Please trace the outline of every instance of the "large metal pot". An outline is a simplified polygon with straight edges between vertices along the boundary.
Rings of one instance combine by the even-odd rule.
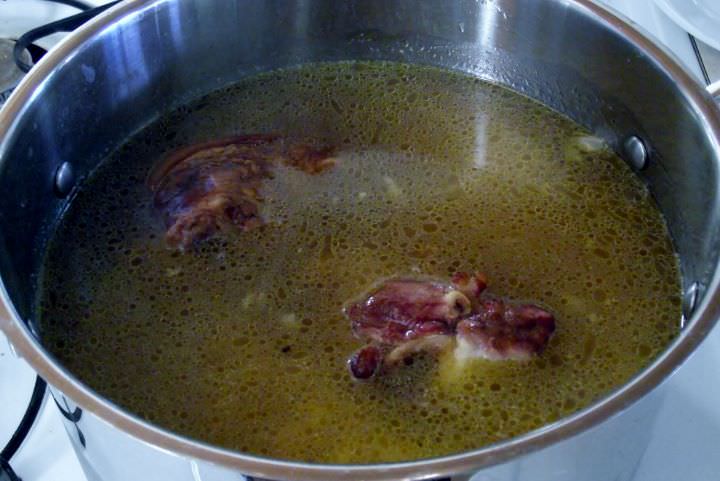
[[[49,382],[84,470],[91,481],[150,480],[239,480],[242,473],[274,479],[331,480],[429,479],[446,476],[478,480],[629,480],[644,449],[663,389],[655,389],[691,354],[712,327],[720,312],[718,289],[718,167],[720,159],[720,115],[712,100],[667,53],[621,19],[587,0],[460,0],[456,1],[362,0],[339,2],[332,0],[141,0],[124,2],[68,37],[32,71],[9,100],[0,118],[0,272],[2,279],[0,325],[18,352]],[[41,345],[33,318],[35,281],[45,240],[66,203],[68,187],[79,182],[102,158],[163,111],[255,72],[303,62],[342,59],[380,59],[431,64],[467,71],[536,98],[600,135],[629,159],[650,188],[666,218],[681,260],[686,313],[683,332],[654,363],[625,385],[585,410],[526,435],[470,452],[435,459],[385,465],[335,466],[284,462],[233,452],[188,439],[147,423],[96,394],[55,361]]]

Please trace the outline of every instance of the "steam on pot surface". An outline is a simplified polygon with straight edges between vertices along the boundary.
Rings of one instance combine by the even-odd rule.
[[[96,391],[148,420],[194,438],[249,453],[313,462],[352,463],[408,460],[465,451],[532,430],[586,406],[645,367],[679,333],[680,271],[663,218],[645,187],[610,149],[566,118],[516,93],[457,72],[394,63],[348,62],[309,65],[257,75],[168,114],[132,138],[89,177],[60,222],[48,250],[37,301],[45,345],[75,374]]]

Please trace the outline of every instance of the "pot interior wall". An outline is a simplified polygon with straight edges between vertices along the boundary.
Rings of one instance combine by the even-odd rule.
[[[180,1],[164,0],[150,5],[97,32],[44,80],[0,147],[0,274],[22,318],[32,319],[34,290],[45,242],[67,200],[58,198],[53,191],[53,174],[62,162],[70,162],[80,180],[129,136],[167,110],[254,72],[307,62],[355,59],[378,59],[428,64],[466,71],[509,87],[551,106],[618,147],[627,135],[638,134],[651,146],[652,160],[642,173],[664,213],[682,261],[685,286],[697,281],[706,286],[717,262],[717,154],[702,116],[663,68],[585,8],[565,1],[507,0],[439,2],[371,0],[336,2],[331,0],[255,1],[196,0]]]

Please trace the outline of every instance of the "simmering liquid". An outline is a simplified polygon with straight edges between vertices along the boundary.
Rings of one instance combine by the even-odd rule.
[[[678,332],[680,315],[679,269],[663,219],[646,190],[621,159],[566,118],[508,90],[459,73],[424,67],[384,63],[331,63],[259,74],[159,119],[114,153],[89,177],[63,217],[48,250],[38,301],[44,343],[73,373],[98,392],[144,418],[185,435],[249,453],[316,462],[371,462],[408,460],[469,450],[537,428],[583,407],[625,381],[650,362]],[[354,338],[341,308],[384,277],[422,275],[447,279],[456,270],[485,272],[492,294],[544,305],[556,314],[557,331],[543,354],[528,362],[474,360],[460,366],[451,356],[418,356],[414,362],[367,382],[353,381],[346,368],[347,357],[364,343]],[[338,147],[336,166],[314,177],[280,165],[262,188],[264,226],[251,231],[215,238],[184,254],[168,248],[145,179],[153,164],[175,148],[232,134],[270,133],[317,140]]]

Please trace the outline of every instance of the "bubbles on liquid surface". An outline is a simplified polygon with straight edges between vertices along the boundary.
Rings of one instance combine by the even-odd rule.
[[[678,267],[662,220],[646,191],[622,162],[566,119],[514,93],[467,76],[430,68],[378,63],[338,63],[260,74],[164,116],[117,151],[91,176],[61,222],[48,255],[39,302],[45,343],[76,375],[103,394],[154,422],[186,434],[235,449],[269,456],[325,462],[397,461],[467,450],[541,426],[590,403],[646,365],[677,332],[680,307]],[[354,383],[346,372],[345,359],[359,346],[339,308],[384,276],[422,274],[445,278],[460,269],[486,272],[492,293],[545,304],[556,313],[559,329],[545,354],[529,363],[476,362],[462,370],[449,358],[418,357],[410,366],[370,383]],[[280,167],[263,188],[265,225],[260,229],[205,242],[195,252],[182,254],[168,250],[144,182],[149,166],[174,148],[227,135],[261,132],[313,139],[340,147],[337,167],[317,177]]]

